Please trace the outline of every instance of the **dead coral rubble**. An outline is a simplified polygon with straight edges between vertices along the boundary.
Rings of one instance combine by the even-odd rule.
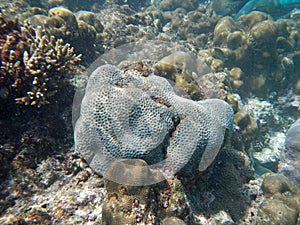
[[[0,39],[1,64],[0,81],[0,90],[1,101],[7,103],[15,101],[16,103],[40,107],[49,103],[50,99],[57,91],[60,85],[62,79],[66,72],[79,63],[81,59],[81,55],[74,55],[74,49],[68,44],[64,44],[62,39],[56,40],[54,36],[48,37],[39,26],[36,30],[29,25],[21,26],[17,21],[7,20],[1,17],[1,23],[0,30],[1,34]]]

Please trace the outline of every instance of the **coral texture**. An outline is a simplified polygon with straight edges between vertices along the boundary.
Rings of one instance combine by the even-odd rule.
[[[292,83],[294,84],[298,81],[299,61],[298,53],[299,43],[299,33],[297,25],[297,21],[284,19],[273,20],[268,14],[253,11],[247,15],[241,16],[236,22],[230,17],[224,17],[219,20],[214,29],[213,46],[211,50],[211,57],[208,61],[213,71],[222,71],[226,68],[231,69],[235,68],[235,72],[231,70],[231,75],[237,75],[233,80],[233,85],[241,93],[246,94],[250,91],[254,91],[262,96],[269,96],[269,92],[277,88],[285,88]],[[242,71],[237,74],[238,68]]]
[[[104,28],[103,32],[97,36],[97,42],[98,42],[105,46],[105,49],[108,49],[122,45],[122,44],[140,40],[152,40],[158,35],[162,28],[162,13],[158,10],[156,8],[142,12],[135,13],[132,9],[125,5],[121,6],[117,5],[113,5],[109,8],[101,9],[97,14],[97,18],[101,18],[101,22]]]
[[[81,105],[81,114],[76,124],[75,133],[75,140],[76,148],[95,171],[105,176],[107,167],[116,159],[127,158],[131,159],[136,158],[144,159],[147,163],[152,164],[167,159],[159,167],[166,167],[176,173],[189,162],[189,170],[199,164],[199,170],[204,171],[211,165],[218,153],[223,141],[226,128],[231,128],[233,124],[233,109],[225,102],[218,99],[212,99],[200,101],[194,101],[177,96],[166,79],[152,74],[144,75],[135,70],[127,70],[123,71],[112,65],[105,65],[96,69],[90,77],[86,88],[86,92]]]
[[[197,8],[198,4],[196,0],[188,1],[171,0],[162,0],[160,4],[160,9],[163,10],[168,11],[173,10],[177,8],[182,8],[189,11]]]
[[[300,198],[299,191],[295,185],[287,178],[281,175],[277,174],[266,174],[263,183],[261,187],[266,199],[261,205],[259,209],[259,218],[266,218],[265,221],[260,221],[260,224],[298,224],[299,219],[300,203]]]
[[[149,186],[142,187],[132,186],[125,185],[116,183],[110,180],[106,180],[105,185],[106,189],[108,192],[108,197],[106,202],[103,207],[103,224],[137,224],[134,222],[140,222],[144,216],[146,208],[149,204]],[[124,171],[128,173],[132,172],[131,176],[135,176],[138,178],[143,177],[143,174],[138,174],[143,170],[139,171],[135,170],[131,171],[126,168],[126,165],[130,164],[115,164],[115,167],[117,167],[121,165],[125,165]],[[142,160],[137,160],[129,162],[136,165],[140,165],[141,166],[136,168],[143,168],[143,166],[148,165]],[[120,168],[113,168],[111,172],[120,172]],[[135,172],[139,173],[136,175]]]
[[[96,47],[95,45],[97,33],[101,33],[103,29],[100,21],[96,17],[94,13],[90,12],[80,11],[75,14],[71,11],[65,8],[61,7],[55,7],[48,10],[48,16],[38,14],[36,15],[32,15],[25,20],[34,27],[41,26],[49,37],[54,36],[62,39],[74,47],[77,54],[83,54],[83,60],[86,61],[95,60],[95,55]]]
[[[197,78],[198,78],[198,74],[204,74],[209,72],[209,68],[200,57],[196,58],[192,57],[195,56],[185,52],[177,51],[163,58],[155,64],[155,74],[166,78],[174,81],[176,86],[177,86],[185,92],[194,100],[198,100],[203,99],[203,95]],[[194,66],[197,65],[197,68]]]
[[[236,5],[247,0],[196,0],[181,2],[177,0],[151,0],[151,3],[163,2],[160,8],[151,7],[138,10],[140,2],[144,7],[150,1],[128,0],[20,0],[3,0],[0,4],[4,18],[18,18],[20,23],[1,19],[0,48],[7,42],[12,47],[0,56],[10,60],[9,71],[2,64],[0,73],[10,73],[1,80],[9,82],[0,87],[0,165],[0,224],[110,224],[187,224],[191,225],[210,224],[300,224],[299,193],[288,181],[297,181],[300,185],[299,151],[286,150],[279,169],[288,179],[275,174],[249,181],[256,174],[266,173],[270,167],[260,162],[253,163],[253,157],[259,153],[264,158],[279,153],[288,126],[299,116],[300,90],[299,11],[276,21],[265,14],[255,12],[240,17],[236,22],[228,17],[221,18],[214,13],[207,3],[212,2],[225,14],[230,14]],[[104,177],[98,175],[85,162],[74,150],[74,142],[71,124],[71,111],[74,82],[81,92],[81,80],[89,79],[84,72],[91,73],[93,66],[79,74],[72,65],[60,71],[61,66],[46,57],[37,61],[36,67],[28,67],[34,73],[40,69],[47,72],[48,78],[38,72],[38,82],[24,66],[24,55],[27,62],[36,63],[32,54],[48,53],[49,44],[65,46],[50,36],[62,39],[74,47],[75,52],[83,54],[83,62],[88,67],[98,54],[125,43],[141,40],[160,40],[169,41],[177,47],[151,43],[149,49],[142,48],[140,53],[135,50],[118,53],[112,51],[109,57],[100,57],[107,64],[119,65],[118,69],[112,67],[111,80],[99,68],[100,91],[93,93],[88,88],[85,103],[91,95],[96,103],[88,106],[95,109],[84,122],[98,119],[99,125],[83,135],[78,132],[78,139],[86,136],[88,144],[95,144],[89,138],[92,131],[97,131],[94,139],[101,138],[100,143],[106,146],[87,146],[95,160],[105,147],[112,153],[119,152],[122,158],[140,148],[142,139],[149,148],[132,156],[136,159],[123,159],[109,165],[108,175]],[[234,133],[226,140],[214,161],[214,165],[203,171],[197,171],[201,158],[209,147],[210,128],[221,127],[218,112],[209,113],[208,101],[198,101],[210,98],[225,99],[234,108]],[[182,155],[172,155],[174,148],[179,142],[186,161],[191,158],[185,167],[172,178],[150,186],[133,187],[124,182],[114,182],[110,177],[141,179],[132,184],[146,184],[151,176],[160,179],[161,174],[151,168],[157,162],[176,163]],[[26,97],[28,92],[40,88],[47,97],[39,100],[52,103],[38,109],[39,104],[32,100],[34,106],[26,106],[16,103],[15,99]],[[203,63],[190,62],[189,55],[178,52],[170,56],[175,51],[185,51],[177,45],[183,45],[196,55],[204,57],[216,73],[201,73],[198,69],[204,70]],[[19,27],[25,20],[34,28],[34,33],[27,26],[23,30]],[[42,27],[42,38],[38,39],[36,34],[38,25]],[[120,5],[104,5],[103,1],[122,4]],[[45,90],[41,85],[46,80],[49,88]],[[197,134],[200,125],[206,130]],[[148,137],[142,136],[142,132],[151,132]],[[46,70],[48,63],[52,66],[50,71]],[[165,78],[175,87],[171,89]],[[253,97],[265,93],[264,98]],[[196,119],[198,111],[204,112]],[[277,167],[272,166],[272,171],[277,172]],[[139,61],[141,56],[148,61]],[[23,34],[27,28],[30,34]],[[189,151],[196,144],[195,151]],[[42,51],[34,53],[30,49]],[[132,58],[139,62],[131,63]],[[91,79],[89,87],[94,86]],[[286,96],[281,92],[289,92]],[[219,152],[217,147],[213,153]],[[278,157],[273,165],[278,163]]]
[[[56,93],[60,85],[63,74],[74,65],[80,62],[80,56],[74,55],[74,49],[68,44],[64,44],[62,39],[55,40],[55,37],[48,38],[40,27],[35,29],[28,25],[22,26],[16,21],[9,20],[6,22],[2,17],[1,22],[1,41],[0,45],[1,59],[0,85],[1,95],[1,100],[8,103],[14,101],[21,104],[40,107],[49,103],[49,98]]]
[[[209,41],[210,37],[213,33],[214,28],[219,18],[212,10],[203,6],[199,6],[198,8],[193,9],[193,11],[186,10],[180,7],[172,11],[163,12],[163,17],[166,24],[163,28],[163,31],[167,34],[166,36],[171,37],[177,40],[185,40],[193,45],[198,48],[206,48]],[[165,2],[163,0],[162,4]]]

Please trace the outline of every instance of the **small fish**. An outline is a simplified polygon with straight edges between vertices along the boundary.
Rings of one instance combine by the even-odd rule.
[[[236,13],[235,19],[237,19],[242,15],[248,14],[252,11],[260,11],[265,12],[275,17],[279,17],[287,13],[293,9],[300,6],[300,0],[250,0],[243,6],[237,14]]]

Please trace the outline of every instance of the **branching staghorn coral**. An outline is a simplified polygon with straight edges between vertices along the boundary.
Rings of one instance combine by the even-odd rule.
[[[25,67],[25,73],[32,76],[33,78],[32,84],[34,85],[31,90],[27,92],[27,96],[16,98],[17,103],[22,103],[26,105],[36,105],[39,107],[50,102],[46,99],[56,93],[60,78],[59,76],[66,72],[72,66],[79,62],[81,56],[76,56],[74,53],[74,49],[68,44],[64,45],[62,39],[55,40],[54,35],[49,38],[45,35],[40,26],[35,30],[26,25],[22,30],[22,33],[29,38],[28,41],[30,44],[30,51],[24,51],[23,60]]]
[[[5,21],[1,16],[1,26],[0,28],[2,33],[0,39],[1,62],[0,85],[0,97],[5,103],[15,101],[15,103],[40,107],[49,103],[49,98],[57,92],[62,80],[66,75],[68,70],[71,70],[75,65],[79,63],[81,59],[81,55],[76,55],[73,48],[68,44],[64,44],[62,39],[56,40],[54,36],[48,37],[40,26],[36,29],[27,24],[22,26],[16,21]]]

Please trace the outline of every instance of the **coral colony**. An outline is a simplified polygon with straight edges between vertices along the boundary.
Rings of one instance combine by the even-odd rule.
[[[0,82],[2,95],[2,99],[9,102],[13,100],[18,104],[30,105],[40,107],[49,103],[49,98],[54,95],[59,87],[60,81],[66,71],[76,64],[80,62],[82,56],[74,54],[74,49],[68,44],[64,44],[62,39],[56,40],[54,36],[48,37],[40,26],[36,29],[28,25],[22,26],[16,21],[9,20],[6,22],[2,17],[1,32],[1,78]]]
[[[206,224],[239,225],[299,224],[300,218],[299,130],[300,104],[300,29],[299,25],[300,11],[292,8],[299,5],[299,0],[144,0],[87,0],[11,1],[0,2],[0,179],[0,225],[24,224],[157,225],[201,225]],[[129,50],[128,45],[137,47]]]
[[[190,158],[195,157],[191,162],[199,163],[199,170],[204,171],[211,165],[219,151],[224,138],[226,128],[231,129],[233,125],[233,112],[230,106],[224,101],[217,99],[212,99],[200,101],[194,101],[180,97],[175,94],[171,85],[164,78],[151,74],[146,77],[134,70],[121,71],[109,64],[96,69],[94,73],[90,76],[81,108],[81,116],[77,122],[75,132],[76,149],[84,156],[94,170],[103,175],[106,173],[106,167],[116,159],[127,158],[141,158],[153,163],[164,158],[163,152],[167,152],[167,161],[165,166],[176,172],[189,162]],[[189,165],[193,168],[198,165]],[[199,155],[202,155],[201,162]]]

